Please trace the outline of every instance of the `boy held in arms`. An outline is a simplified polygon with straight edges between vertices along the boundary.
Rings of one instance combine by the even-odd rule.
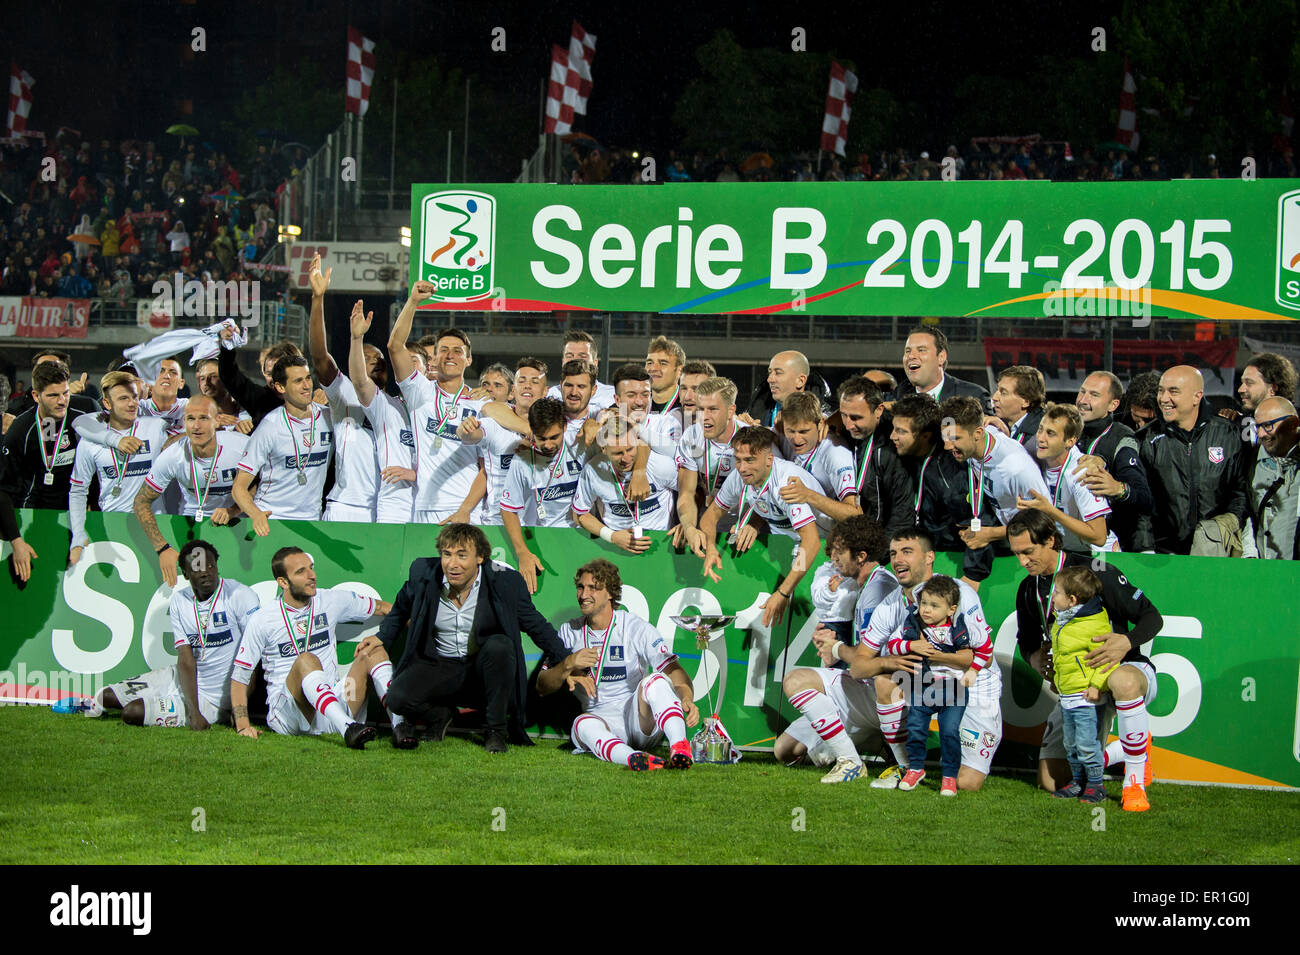
[[[1054,682],[1060,696],[1064,744],[1073,779],[1069,784],[1053,792],[1057,798],[1078,798],[1080,802],[1097,804],[1105,801],[1103,748],[1099,736],[1098,701],[1107,687],[1108,674],[1114,667],[1090,667],[1085,658],[1095,647],[1094,638],[1112,632],[1112,626],[1101,600],[1101,580],[1087,566],[1077,565],[1062,568],[1055,576],[1052,603],[1055,614],[1051,635]]]
[[[936,574],[925,584],[897,636],[889,640],[889,652],[896,655],[917,654],[923,658],[921,671],[911,682],[907,723],[908,736],[907,749],[909,768],[897,787],[905,792],[915,789],[925,777],[924,761],[931,717],[937,715],[941,747],[942,778],[940,796],[957,796],[957,774],[961,765],[961,743],[959,733],[966,706],[966,688],[973,685],[980,669],[991,664],[992,643],[986,634],[977,635],[983,645],[972,647],[972,636],[959,612],[961,598],[960,589],[951,577]]]

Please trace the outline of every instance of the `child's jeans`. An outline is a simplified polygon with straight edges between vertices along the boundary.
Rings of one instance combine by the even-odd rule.
[[[1089,703],[1066,705],[1074,701],[1062,698],[1063,741],[1073,778],[1081,783],[1088,781],[1100,781],[1103,773],[1103,752],[1099,741],[1098,706]]]
[[[931,717],[937,715],[941,747],[942,776],[955,778],[959,772],[961,761],[960,727],[966,707],[966,688],[954,680],[941,679],[925,682],[922,692],[913,694],[909,704],[907,719],[908,740],[907,747],[909,769],[924,770],[926,747]]]

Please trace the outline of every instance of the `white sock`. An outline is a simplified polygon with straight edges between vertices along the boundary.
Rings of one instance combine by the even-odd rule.
[[[582,715],[576,719],[570,733],[584,748],[603,761],[627,765],[629,759],[636,751],[615,736],[601,719],[588,715]]]
[[[375,665],[369,672],[369,675],[380,701],[381,706],[385,706],[389,688],[393,674],[393,667],[391,661],[385,660]]]
[[[827,695],[814,689],[807,689],[790,696],[790,702],[810,723],[836,760],[848,758],[861,763],[860,757],[843,725],[841,718],[833,703]]]
[[[877,701],[877,711],[883,737],[901,768],[906,769],[910,766],[906,750],[907,735],[904,725],[906,710],[906,704],[903,700],[892,703],[881,703]]]
[[[1103,753],[1103,768],[1107,768],[1121,761],[1124,757],[1124,753],[1121,740],[1117,739],[1106,746]]]
[[[1115,704],[1117,716],[1119,739],[1123,747],[1125,766],[1126,785],[1133,783],[1144,789],[1145,770],[1147,758],[1146,749],[1149,738],[1149,719],[1143,695],[1135,699],[1123,701],[1116,699]]]
[[[323,671],[315,670],[303,677],[302,690],[305,698],[329,723],[335,732],[343,735],[352,720],[350,712],[334,693]]]
[[[680,699],[674,690],[670,679],[662,674],[656,673],[643,680],[639,689],[643,699],[651,708],[657,727],[663,731],[670,745],[686,741],[686,730],[683,711]]]

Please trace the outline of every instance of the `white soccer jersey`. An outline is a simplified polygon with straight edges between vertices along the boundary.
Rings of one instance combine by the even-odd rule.
[[[415,442],[408,412],[404,400],[376,389],[370,404],[362,409],[371,427],[379,472],[388,467],[415,469]],[[415,483],[406,481],[386,483],[380,479],[376,509],[378,522],[386,523],[404,523],[411,521],[415,495]]]
[[[781,449],[784,457],[814,476],[820,485],[820,492],[825,496],[841,502],[846,496],[858,494],[854,479],[854,463],[853,453],[849,448],[835,444],[828,439],[821,441],[812,451],[799,455],[794,454],[788,441],[782,438]],[[823,534],[829,531],[835,522],[833,518],[817,510],[817,521]]]
[[[343,374],[336,374],[334,379],[325,389],[331,413],[335,462],[335,481],[326,499],[375,513],[380,483],[376,443],[373,427],[365,414],[352,382]]]
[[[875,607],[865,628],[859,632],[860,643],[882,655],[888,655],[888,639],[901,633],[907,614],[914,602],[901,586],[891,592]],[[986,621],[976,592],[965,582],[956,580],[961,595],[959,609],[974,643],[980,636],[991,640],[991,629]],[[999,665],[994,661],[981,670],[969,694],[970,703],[979,707],[1000,706],[1001,678]]]
[[[485,402],[469,400],[467,388],[453,396],[416,371],[398,384],[411,415],[417,463],[417,480],[414,511],[456,511],[468,495],[478,468],[476,446],[463,444],[457,432],[462,419],[471,414],[478,416]]]
[[[519,434],[501,426],[491,419],[484,419],[482,423],[484,434],[477,447],[479,456],[483,461],[487,487],[485,497],[479,508],[479,523],[486,525],[501,525],[500,503],[513,458],[522,438]]]
[[[547,459],[528,450],[516,453],[510,464],[500,502],[500,508],[516,515],[524,527],[576,527],[571,511],[580,476],[587,459],[583,446],[566,440],[555,456]]]
[[[698,473],[697,484],[704,490],[707,506],[723,485],[734,468],[734,450],[729,442],[740,425],[734,419],[720,441],[705,438],[702,427],[699,423],[693,424],[684,431],[678,442],[674,461],[679,467]]]
[[[854,629],[858,642],[863,642],[865,632],[868,628],[876,610],[889,596],[900,589],[900,585],[890,569],[882,565],[877,565],[871,572],[867,581],[860,587],[854,610]]]
[[[1044,468],[1044,479],[1048,488],[1048,499],[1065,514],[1085,522],[1112,513],[1107,498],[1096,496],[1084,486],[1074,472],[1078,467],[1082,454],[1077,445],[1069,450],[1061,468]],[[1065,550],[1087,553],[1089,549],[1077,535],[1058,525],[1063,535]],[[1117,535],[1110,529],[1102,548],[1090,547],[1092,551],[1119,549]]]
[[[173,481],[180,487],[183,516],[194,517],[201,501],[205,517],[209,517],[216,508],[230,508],[235,506],[231,492],[240,462],[249,442],[249,437],[234,431],[217,431],[215,435],[216,451],[212,457],[195,459],[189,438],[176,442],[159,455],[144,481],[158,494],[164,494]]]
[[[306,607],[295,610],[278,599],[258,609],[247,619],[238,651],[235,655],[231,679],[247,685],[258,662],[262,663],[268,694],[268,708],[274,711],[288,691],[285,681],[299,655],[309,651],[317,657],[325,674],[325,682],[332,686],[338,682],[336,626],[341,623],[365,621],[377,608],[376,600],[334,587],[318,591]]]
[[[741,517],[746,516],[752,506],[755,512],[765,520],[772,531],[798,540],[797,530],[815,521],[816,515],[808,504],[787,502],[780,497],[779,488],[794,478],[810,489],[817,490],[819,486],[816,478],[795,464],[774,457],[768,479],[758,488],[745,486],[738,471],[733,471],[726,480],[716,496],[717,506],[729,512],[736,512],[739,525]]]
[[[597,382],[594,389],[593,394],[588,406],[588,415],[594,416],[598,412],[614,405],[616,401],[615,390],[613,386],[605,383]],[[563,401],[563,397],[560,385],[555,383],[549,387],[545,396]]]
[[[99,508],[102,512],[131,513],[135,497],[161,451],[167,437],[165,425],[159,418],[138,419],[126,431],[107,428],[108,446],[83,439],[77,443],[69,491],[69,516],[73,546],[83,546],[88,540],[84,531],[88,492],[92,479],[99,475]],[[134,436],[142,441],[140,449],[129,457],[116,450],[116,443],[126,436]],[[162,503],[155,501],[155,513]]]
[[[208,699],[221,710],[229,709],[229,688],[233,663],[249,618],[260,607],[259,599],[252,589],[236,581],[222,578],[215,592],[206,601],[196,601],[191,587],[179,587],[173,591],[168,605],[175,649],[189,644],[196,662],[196,687],[199,697]]]
[[[1036,462],[1020,444],[990,428],[986,432],[990,441],[982,462],[976,457],[967,462],[968,471],[977,480],[982,480],[982,502],[991,505],[1000,524],[1005,526],[1018,510],[1017,498],[1031,498],[1030,492],[1034,490],[1050,498],[1041,471]],[[974,509],[976,501],[970,501]]]
[[[283,407],[267,415],[253,432],[238,468],[261,479],[253,502],[261,511],[269,511],[273,519],[319,520],[327,471],[333,448],[333,426],[329,408],[312,402],[305,417],[295,418]]]
[[[675,410],[667,413],[649,413],[638,429],[644,442],[654,451],[671,458],[676,454],[678,444],[682,435],[682,428],[679,411]]]
[[[152,398],[143,399],[139,404],[138,414],[142,417],[155,418],[164,421],[168,435],[178,434],[184,432],[184,417],[189,398],[178,397],[171,407],[165,411],[160,410]]]
[[[574,514],[581,515],[590,512],[597,501],[601,502],[601,521],[614,531],[630,529],[635,525],[647,530],[668,530],[675,521],[675,493],[677,486],[677,469],[673,459],[652,451],[647,460],[646,475],[651,488],[647,499],[629,505],[623,497],[631,475],[617,473],[608,458],[602,456],[584,466],[572,504]]]
[[[580,693],[585,711],[594,715],[616,719],[621,723],[625,705],[643,679],[652,673],[661,671],[678,659],[670,643],[646,621],[622,609],[616,609],[608,631],[592,631],[581,617],[565,623],[558,630],[559,639],[572,653],[588,647],[600,651],[600,662],[589,671],[597,686],[597,699],[593,702]]]

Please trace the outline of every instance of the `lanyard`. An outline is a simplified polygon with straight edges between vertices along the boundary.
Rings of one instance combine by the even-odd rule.
[[[665,414],[669,411],[677,400],[680,389],[680,379],[673,394],[663,406],[660,413]]]
[[[202,494],[200,495],[196,469],[197,459],[192,446],[190,450],[191,478],[198,511],[203,509],[213,481],[221,448],[219,442],[214,438],[214,451],[211,464],[206,475]]]
[[[1048,619],[1054,613],[1051,609],[1055,588],[1055,578],[1064,565],[1066,554],[1062,549],[1056,568],[1052,574],[1051,586],[1045,602],[1040,602],[1038,607],[1045,639],[1050,639],[1050,634],[1048,626]]]
[[[820,443],[810,452],[809,452],[807,460],[801,463],[796,459],[795,463],[811,473],[813,460],[821,449],[821,445]]]
[[[598,691],[605,661],[606,653],[609,643],[609,636],[616,619],[617,610],[612,610],[610,623],[601,637],[601,648],[594,681]],[[588,624],[584,622],[584,647],[591,648],[591,631]]]
[[[299,453],[298,440],[286,408],[282,408],[282,415],[293,444],[295,463],[295,468],[301,475],[304,470],[304,462],[310,454],[310,449],[316,444],[315,429],[315,424],[317,413],[313,407],[310,422],[311,432],[309,440],[303,440],[305,452]]]
[[[1092,455],[1094,450],[1100,442],[1109,432],[1113,428],[1114,424],[1113,422],[1088,446],[1088,454]]]
[[[713,440],[704,435],[705,440],[704,455],[704,460],[706,479],[706,495],[711,496],[715,489],[715,485],[723,464],[723,457],[721,453],[717,458],[717,467],[710,470],[709,458]],[[729,446],[730,439],[734,436],[736,429],[736,423],[734,418],[730,424],[728,435],[719,443]]]
[[[117,474],[109,493],[111,494],[119,488],[123,481],[126,473],[126,466],[130,455],[125,453],[122,454],[119,461],[118,452],[115,446],[110,445],[109,449],[112,456]],[[134,438],[139,419],[137,417],[132,423],[129,436]]]
[[[614,479],[619,495],[633,520],[635,524],[639,525],[640,521],[640,502],[630,503],[627,498],[626,489],[623,482],[619,480],[618,473],[614,469]],[[626,482],[630,485],[632,474],[629,472]],[[613,470],[612,462],[611,464],[611,470]]]
[[[937,452],[937,450],[932,450],[925,460],[920,471],[914,505],[914,517],[916,525],[920,525],[919,513],[921,508],[926,470]]]
[[[991,436],[986,434],[985,450],[979,456],[979,472],[977,477],[975,470],[974,461],[969,462],[968,479],[973,517],[979,519],[982,504],[983,488],[984,460],[987,455],[991,445]]]
[[[1052,507],[1058,508],[1061,495],[1065,482],[1065,472],[1070,463],[1068,452],[1066,458],[1059,470],[1057,478],[1057,483],[1053,489],[1052,500]]]
[[[41,457],[47,476],[51,475],[65,431],[69,414],[66,412],[60,423],[58,434],[55,439],[53,449],[47,457],[45,452],[43,436],[38,443]]]
[[[761,489],[754,495],[750,496],[748,486],[743,486],[740,507],[740,518],[736,528],[743,527],[753,513],[759,500],[767,490],[774,476],[775,468],[772,468]],[[747,497],[751,501],[748,511],[744,510]]]
[[[201,649],[206,648],[206,634],[210,627],[211,619],[221,595],[224,585],[224,580],[219,578],[219,583],[209,605],[206,620],[201,619],[199,613],[199,601],[196,596],[193,603],[194,616]]]
[[[435,385],[435,412],[438,416],[435,427],[437,431],[441,430],[455,411],[461,396],[466,390],[463,383],[444,413],[442,399],[443,392],[440,386]]]
[[[874,447],[875,432],[873,432],[864,448],[864,452],[858,463],[859,470],[855,477],[855,483],[860,497]]]
[[[308,608],[307,626],[302,650],[299,650],[283,597],[279,597],[279,602],[283,620],[295,651],[295,655],[299,655],[308,649],[310,639],[312,622],[314,618],[314,596],[310,602]]]

